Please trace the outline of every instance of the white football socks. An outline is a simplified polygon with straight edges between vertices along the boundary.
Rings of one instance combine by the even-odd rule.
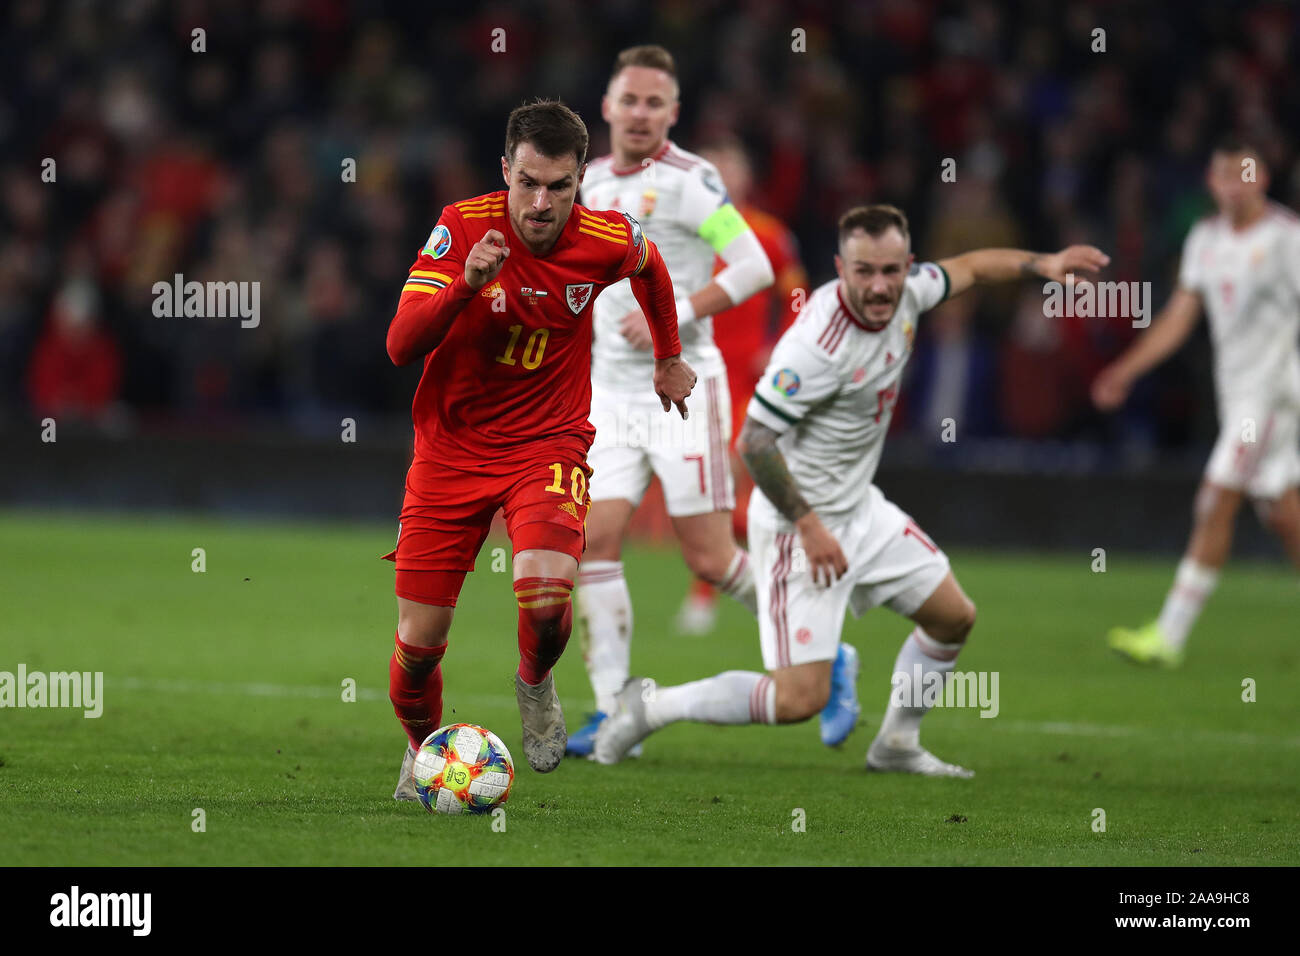
[[[616,708],[616,696],[628,678],[630,663],[630,640],[633,623],[632,605],[621,561],[589,560],[581,564],[578,577],[577,602],[578,615],[583,627],[584,659],[596,699],[597,709],[611,716]]]
[[[686,720],[714,724],[775,724],[775,683],[769,675],[754,672],[728,671],[713,677],[673,687],[650,687],[643,691],[646,717],[651,728],[658,729],[670,723]]]
[[[583,626],[584,659],[596,699],[596,708],[609,716],[616,710],[616,696],[628,678],[630,666],[630,641],[633,628],[633,614],[630,595],[621,561],[589,560],[582,562],[579,571],[576,603],[578,616]],[[736,600],[757,617],[757,601],[752,565],[745,550],[738,548],[718,589]],[[671,719],[696,719],[714,723],[749,723],[749,719],[714,719],[690,715]],[[766,712],[774,713],[774,687],[768,680],[772,703]],[[710,682],[700,681],[673,690],[681,690]],[[762,719],[761,715],[753,721],[771,723],[774,719]],[[756,679],[765,675],[745,674]],[[747,684],[745,694],[751,689]]]
[[[892,676],[890,698],[878,735],[891,748],[909,750],[919,747],[919,734],[921,719],[929,709],[923,702],[925,688],[937,682],[941,690],[946,677],[953,671],[962,644],[944,644],[934,640],[918,626],[906,638],[896,659]]]
[[[1192,628],[1200,614],[1205,603],[1217,585],[1218,573],[1216,569],[1203,565],[1188,557],[1184,557],[1178,567],[1173,585],[1167,596],[1158,620],[1158,626],[1168,645],[1175,649],[1182,649]]]
[[[757,602],[755,585],[751,563],[745,550],[738,547],[723,579],[717,586],[720,591],[729,595],[748,609],[751,614],[757,617]]]

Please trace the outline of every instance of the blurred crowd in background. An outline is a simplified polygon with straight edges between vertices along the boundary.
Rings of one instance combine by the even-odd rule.
[[[1201,182],[1210,144],[1229,130],[1257,141],[1272,169],[1274,198],[1300,207],[1300,164],[1295,136],[1300,90],[1291,62],[1300,51],[1300,7],[1292,4],[864,0],[846,3],[697,0],[443,4],[338,0],[46,2],[12,0],[0,17],[0,422],[60,415],[118,428],[282,426],[301,434],[337,434],[341,417],[405,426],[419,368],[393,369],[383,343],[404,277],[444,204],[498,188],[505,115],[526,98],[560,96],[589,122],[593,158],[609,148],[598,105],[617,51],[634,43],[661,42],[678,58],[683,108],[672,138],[687,150],[734,135],[746,146],[753,172],[750,195],[732,197],[788,225],[813,286],[834,277],[835,220],[861,201],[893,201],[910,215],[917,258],[934,259],[984,245],[1052,249],[1083,240],[1113,255],[1109,279],[1151,281],[1157,307],[1170,291],[1184,234],[1210,204]],[[1205,335],[1141,386],[1122,416],[1103,418],[1087,402],[1089,380],[1135,334],[1128,319],[1045,318],[1041,286],[1026,285],[964,297],[935,310],[922,325],[896,427],[938,443],[942,418],[954,418],[964,436],[1095,441],[1112,451],[1193,449],[1213,433],[1214,413]],[[261,323],[242,329],[237,318],[156,318],[151,287],[180,273],[188,280],[261,281]],[[955,183],[941,180],[943,159],[956,159]],[[206,52],[192,52],[194,28],[205,29]],[[42,182],[44,159],[56,160],[56,181]],[[343,182],[344,160],[356,160],[356,182]]]

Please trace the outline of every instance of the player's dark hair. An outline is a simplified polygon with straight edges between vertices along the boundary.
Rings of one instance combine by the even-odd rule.
[[[855,207],[843,214],[838,223],[838,237],[841,244],[855,231],[862,230],[870,237],[878,237],[891,228],[897,228],[905,240],[910,240],[908,222],[905,214],[898,208],[886,203]]]
[[[516,149],[522,143],[530,143],[542,155],[554,159],[570,154],[576,155],[579,170],[585,162],[589,143],[588,131],[583,121],[575,112],[558,100],[539,99],[515,108],[509,116],[506,130],[505,155],[509,163],[513,164]]]
[[[667,49],[659,45],[648,44],[635,46],[625,49],[618,54],[610,78],[611,83],[625,68],[635,66],[663,70],[677,82],[677,72],[674,58]]]
[[[1252,157],[1259,163],[1263,163],[1263,158],[1255,144],[1235,133],[1231,133],[1222,136],[1215,141],[1211,153],[1226,155],[1239,155],[1243,154]]]

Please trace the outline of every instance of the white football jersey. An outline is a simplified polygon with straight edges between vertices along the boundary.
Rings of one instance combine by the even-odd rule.
[[[778,342],[747,409],[747,416],[782,434],[777,444],[803,497],[826,524],[845,520],[869,503],[871,485],[880,460],[904,368],[911,353],[920,314],[940,303],[948,295],[949,279],[942,267],[930,262],[913,264],[894,316],[883,329],[870,331],[849,309],[837,278],[815,290],[797,319]],[[790,526],[758,488],[752,495],[751,514],[785,529]]]
[[[1221,412],[1244,405],[1300,407],[1300,220],[1288,209],[1270,201],[1267,213],[1251,227],[1237,233],[1222,214],[1202,220],[1191,230],[1185,242],[1179,276],[1179,285],[1200,295],[1207,315],[1214,352],[1215,383]]]
[[[636,218],[665,260],[678,299],[691,295],[712,281],[715,254],[748,226],[730,202],[716,167],[668,141],[654,156],[628,170],[616,169],[611,155],[590,162],[581,185],[581,203],[591,209],[621,211]],[[595,304],[592,378],[606,388],[625,391],[643,389],[653,376],[653,350],[635,350],[619,331],[618,320],[639,307],[628,280],[623,280],[602,291]],[[702,316],[679,329],[683,358],[702,380],[725,372],[722,356],[713,340],[711,318]]]

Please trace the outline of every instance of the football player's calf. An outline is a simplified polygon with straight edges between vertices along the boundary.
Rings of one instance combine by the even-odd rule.
[[[418,801],[411,772],[415,755],[426,737],[441,725],[443,681],[441,661],[447,649],[447,628],[450,623],[450,608],[438,608],[399,598],[399,625],[395,638],[395,648],[390,660],[390,700],[409,742],[404,754],[394,799],[400,801]]]
[[[692,573],[734,599],[748,610],[751,615],[757,616],[756,592],[752,565],[746,550],[737,546],[731,535],[731,511],[717,511],[711,513],[672,518],[674,530],[681,544],[684,561]]]
[[[395,638],[395,648],[390,660],[390,700],[409,742],[404,754],[394,799],[400,801],[419,801],[411,773],[415,755],[426,737],[441,725],[443,680],[441,662],[447,650],[447,632],[450,622],[450,608],[437,607],[399,598],[399,624]]]
[[[921,686],[941,686],[955,667],[956,659],[975,623],[976,609],[950,572],[934,592],[911,617],[918,624],[904,641],[894,664],[894,674],[921,674]],[[971,777],[973,772],[937,759],[919,745],[920,722],[930,708],[921,700],[897,700],[892,692],[879,730],[868,751],[866,765],[868,770],[908,772],[934,776]]]
[[[687,721],[724,725],[795,723],[810,719],[825,707],[831,691],[832,661],[816,661],[780,669],[770,674],[733,670],[680,686],[662,687],[647,679],[631,677],[617,698],[617,712],[601,724],[596,736],[595,758],[599,763],[619,763],[639,741],[672,722]]]
[[[618,696],[616,713],[602,723],[596,735],[595,759],[602,764],[621,762],[631,749],[655,731],[671,723],[685,720],[712,724],[795,723],[810,719],[826,706],[831,690],[832,661],[814,661],[779,669],[771,674],[734,671],[675,687],[661,687],[646,679],[631,677]],[[928,706],[894,708],[891,703],[879,733],[868,751],[867,766],[869,770],[906,772],[934,776],[971,777],[972,771],[940,760],[919,746],[919,726]],[[916,628],[905,642],[894,667],[911,671],[919,663],[924,674],[945,675],[951,671],[961,642],[939,643]],[[944,636],[953,637],[958,631],[947,631]],[[968,623],[973,624],[973,604]]]
[[[426,736],[439,727],[442,713],[442,693],[443,681],[440,663],[447,649],[445,638],[438,646],[428,647],[405,643],[399,633],[395,638],[395,649],[390,660],[390,698],[397,716],[413,748],[418,750]]]
[[[518,633],[520,660],[516,681],[516,690],[521,719],[525,755],[531,767],[538,772],[548,772],[555,769],[564,755],[567,735],[562,712],[554,687],[552,669],[564,650],[572,630],[572,579],[555,577],[521,577],[514,582],[519,611]]]
[[[686,720],[714,724],[776,723],[776,685],[771,676],[754,672],[730,671],[706,679],[674,687],[660,687],[647,679],[631,677],[617,696],[616,712],[601,724],[596,736],[595,759],[603,765],[620,762],[634,746],[654,731],[676,721]],[[823,694],[821,702],[809,712],[814,713],[826,702]]]

